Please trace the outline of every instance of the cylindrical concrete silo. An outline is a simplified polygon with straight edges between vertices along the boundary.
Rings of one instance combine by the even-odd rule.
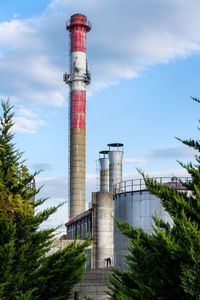
[[[97,227],[96,225],[97,230],[96,249],[96,264],[97,268],[104,268],[108,266],[109,266],[112,261],[113,255],[113,209],[114,205],[113,198],[113,194],[114,193],[101,191],[96,193],[96,221]]]
[[[101,151],[100,150],[99,154],[104,156],[99,158],[100,174],[100,191],[109,191],[109,159],[106,155],[108,154],[108,151],[107,150]]]
[[[69,112],[70,124],[70,170],[69,174],[70,188],[69,187],[70,193],[69,197],[70,205],[70,219],[74,218],[85,210],[85,205],[86,201],[85,196],[85,184],[86,180],[85,161],[86,153],[85,155],[86,141],[86,126],[85,122],[86,114],[86,87],[90,82],[90,74],[88,71],[86,57],[86,33],[90,31],[91,26],[86,17],[81,14],[74,14],[67,23],[66,29],[70,32],[70,40],[71,44],[70,57],[70,74],[64,73],[64,80],[70,87],[70,108]]]
[[[115,184],[121,182],[122,180],[122,167],[123,149],[123,144],[119,143],[110,143],[112,144],[108,144],[109,150],[108,157],[109,155],[109,191],[112,192]]]

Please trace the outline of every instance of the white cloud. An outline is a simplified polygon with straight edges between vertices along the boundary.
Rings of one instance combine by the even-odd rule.
[[[151,151],[147,154],[147,157],[150,159],[179,159],[186,158],[193,159],[196,152],[193,148],[190,148],[186,146],[180,146],[182,147],[178,147],[159,149]]]
[[[1,86],[6,92],[6,94],[14,95],[14,98],[20,99],[20,103],[26,100],[26,102],[42,103],[59,106],[64,102],[64,85],[62,81],[62,70],[53,60],[51,56],[51,49],[49,49],[48,33],[42,31],[36,26],[39,24],[43,27],[42,16],[41,19],[14,20],[9,22],[0,23],[0,30],[1,56],[0,73],[2,73],[1,82]]]
[[[121,79],[128,79],[138,76],[140,72],[154,64],[167,63],[171,60],[179,58],[185,58],[200,51],[200,2],[193,0],[148,0],[127,0],[125,6],[123,1],[117,0],[84,0],[69,1],[63,0],[53,0],[41,16],[23,20],[15,19],[9,22],[0,23],[0,78],[1,94],[13,95],[18,100],[59,106],[64,103],[67,89],[62,81],[62,74],[67,70],[69,37],[65,30],[65,21],[74,13],[78,11],[86,14],[93,25],[92,31],[88,35],[88,58],[93,80],[88,94],[116,83]]]
[[[13,17],[14,19],[20,17],[20,14],[16,13],[13,15]]]
[[[37,114],[30,110],[26,108],[22,107],[20,107],[18,111],[18,114],[22,115],[26,117],[36,117],[37,115]]]
[[[39,196],[41,197],[45,197],[60,198],[67,200],[68,196],[68,181],[67,176],[56,176],[54,177],[36,178],[36,183],[37,187],[44,185],[43,189],[41,191]]]
[[[189,147],[184,146],[182,147],[175,147],[160,149],[158,149],[150,151],[142,157],[130,158],[126,158],[122,161],[125,163],[130,163],[128,164],[137,163],[144,164],[149,163],[156,160],[171,160],[190,159],[190,160],[194,159],[194,154],[195,156],[196,152],[193,148],[189,148]]]
[[[32,134],[36,133],[39,127],[45,125],[45,121],[38,116],[38,113],[35,112],[29,109],[27,109],[21,106],[16,112],[16,116],[14,118],[14,124],[13,129],[15,132]]]
[[[62,198],[63,199],[68,200],[68,177],[66,176],[56,176],[54,177],[36,178],[36,181],[37,187],[44,185],[43,189],[41,191],[39,196],[42,197]],[[86,192],[87,192],[86,196],[86,200],[87,202],[91,202],[91,193],[96,191],[97,183],[97,179],[95,174],[86,174]]]
[[[24,133],[32,134],[37,132],[38,127],[39,127],[45,124],[46,123],[42,120],[38,119],[39,120],[32,119],[28,119],[24,117],[15,117],[14,119],[15,125],[14,123],[13,129],[15,132]]]
[[[33,165],[29,166],[36,171],[48,171],[52,169],[51,165],[48,163],[40,162],[36,162],[38,163],[34,163]]]
[[[36,178],[36,187],[38,188],[43,185],[44,185],[40,192],[37,196],[37,198],[45,198],[50,197],[39,210],[44,209],[48,207],[56,206],[60,203],[67,202],[41,226],[42,228],[53,227],[63,224],[62,229],[66,229],[64,225],[68,220],[68,180],[67,176],[56,176],[54,177]],[[96,191],[96,174],[86,174],[86,191],[87,189],[86,198],[86,210],[88,207],[88,203],[91,202],[91,193]]]

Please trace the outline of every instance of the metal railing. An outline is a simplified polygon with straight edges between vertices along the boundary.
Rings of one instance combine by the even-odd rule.
[[[76,22],[71,22],[71,19],[70,19],[66,21],[66,27],[72,24],[72,25],[76,24],[77,25],[85,25],[90,27],[91,29],[92,27],[92,23],[90,21],[86,20],[78,20],[81,22],[78,23],[76,19]]]
[[[123,193],[132,192],[148,190],[147,189],[145,182],[143,178],[139,178],[141,179],[135,179],[123,181],[116,184],[115,183],[114,190],[114,197],[119,194]],[[170,187],[172,187],[179,190],[186,190],[186,189],[180,182],[180,181],[185,182],[187,182],[191,180],[189,177],[152,177],[151,179],[155,180],[156,182],[160,184],[167,185]]]

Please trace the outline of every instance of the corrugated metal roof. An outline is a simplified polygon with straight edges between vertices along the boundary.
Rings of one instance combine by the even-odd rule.
[[[74,218],[66,223],[65,226],[67,227],[81,220],[85,217],[91,214],[92,213],[92,209],[90,209],[86,211]]]

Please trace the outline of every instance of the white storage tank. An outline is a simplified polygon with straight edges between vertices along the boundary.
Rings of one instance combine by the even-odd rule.
[[[131,180],[122,182],[115,185],[114,192],[114,214],[115,218],[119,220],[120,223],[125,221],[129,223],[133,226],[142,228],[145,232],[150,234],[153,232],[152,225],[153,221],[152,217],[156,212],[159,218],[161,218],[165,221],[172,225],[172,220],[161,204],[160,199],[153,195],[146,189],[145,184],[143,179],[139,179],[137,180]],[[115,221],[114,226],[114,268],[124,269],[125,267],[124,259],[120,254],[128,254],[127,246],[128,242],[128,238],[119,230]],[[186,191],[186,188],[180,184],[176,178],[171,178],[163,177],[161,178],[156,178],[157,181],[168,186],[172,186],[176,189]]]

